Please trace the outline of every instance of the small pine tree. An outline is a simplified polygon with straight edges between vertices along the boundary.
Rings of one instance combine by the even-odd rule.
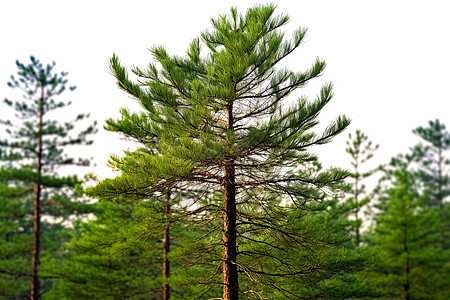
[[[373,246],[379,257],[379,263],[369,274],[369,281],[385,290],[387,299],[447,299],[449,295],[445,288],[448,278],[448,270],[446,271],[445,263],[448,259],[448,253],[439,248],[431,246],[438,237],[435,233],[437,222],[436,212],[423,206],[426,196],[420,195],[419,190],[414,174],[407,170],[408,165],[411,161],[399,158],[395,158],[392,164],[393,168],[389,169],[392,180],[392,186],[386,191],[388,199],[387,212],[377,216],[378,225],[368,237],[369,241]]]
[[[424,203],[427,207],[435,209],[438,215],[438,226],[437,231],[441,237],[440,242],[444,249],[450,249],[450,203],[444,200],[450,195],[450,178],[449,174],[450,160],[445,156],[445,152],[450,149],[450,135],[445,126],[439,120],[429,121],[428,127],[419,127],[412,131],[424,140],[425,144],[420,143],[412,149],[415,161],[419,164],[415,172],[423,187],[427,192],[427,197]]]
[[[350,132],[348,138],[346,151],[352,158],[351,164],[353,168],[353,171],[350,176],[353,179],[351,193],[352,197],[348,200],[352,207],[354,220],[355,244],[359,246],[361,239],[360,229],[362,224],[361,213],[365,205],[369,203],[370,199],[366,196],[365,185],[361,182],[365,179],[371,176],[376,170],[371,170],[364,172],[360,170],[363,164],[373,157],[374,153],[378,148],[378,145],[373,145],[372,141],[368,140],[368,136],[359,130],[356,130],[354,137]]]

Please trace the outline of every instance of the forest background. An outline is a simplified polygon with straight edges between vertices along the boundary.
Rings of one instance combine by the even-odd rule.
[[[387,194],[392,196],[390,197],[394,197],[392,193],[396,192],[394,194],[400,197],[401,197],[401,195],[397,193],[402,193],[401,187],[406,185],[413,189],[416,183],[417,182],[414,181],[419,180],[420,176],[415,179],[411,179],[408,174],[400,172],[404,170],[408,169],[409,164],[408,159],[408,157],[405,158],[401,158],[396,161],[398,162],[394,162],[393,166],[392,166],[394,170],[390,170],[388,168],[385,172],[385,174],[390,174],[391,176],[390,180],[394,180],[394,187],[396,186],[399,188],[396,190],[391,190],[391,194],[388,189]],[[334,148],[329,148],[323,147],[325,148],[321,150],[317,149],[317,153],[318,153],[321,161],[324,161],[327,166],[331,166],[346,167],[341,165],[340,161],[349,161],[348,156],[347,159],[342,159],[342,160],[335,155],[334,154],[332,158],[327,158],[327,154],[330,153],[335,153],[337,148],[336,149],[337,145],[334,143],[331,144],[327,146],[329,147],[333,147]],[[328,123],[327,121],[337,114],[345,113],[346,115],[350,115],[351,108],[345,111],[344,110],[346,109],[341,106],[337,105],[340,107],[338,108],[333,108],[330,104],[326,109],[321,115],[321,120],[323,117],[325,125],[322,126],[324,126]],[[403,190],[404,195],[407,195],[408,201],[412,201],[413,205],[419,205],[418,203],[422,201],[428,202],[426,201],[428,200],[420,200],[422,196],[410,194],[413,191],[408,189],[410,188],[405,189],[407,190]],[[380,243],[380,236],[383,236],[382,235],[383,227],[379,226],[381,232],[382,233],[378,232],[376,233],[381,235],[377,238],[379,239],[368,236],[369,245],[371,243],[375,244]],[[314,94],[314,92],[310,93],[309,92],[309,91],[318,90],[318,85],[313,84],[309,85],[307,89],[301,91],[301,94]],[[428,216],[428,217],[424,215],[420,222],[425,222],[422,224],[429,224],[432,227],[435,225],[431,225],[433,222],[432,218],[436,218],[436,216]],[[409,128],[408,127],[408,131],[411,131],[411,129],[421,125],[425,125],[428,120],[436,118],[436,113],[433,117],[426,118],[422,124],[418,124],[416,119],[414,124]],[[433,245],[433,243],[438,243],[438,242],[431,240],[426,240],[428,241],[424,241],[424,245],[427,246]],[[385,219],[379,218],[381,219],[375,219],[382,224],[387,224],[390,222],[386,219]],[[369,131],[369,135],[373,140],[374,138],[372,137],[377,135],[376,134],[372,134],[370,130],[371,129],[362,129],[366,132]],[[118,141],[114,144],[117,146],[124,144],[123,141]],[[386,227],[384,232],[392,232],[392,228],[387,227],[389,228],[386,229]],[[430,202],[431,203],[427,204],[430,208],[433,208],[433,205],[437,205]],[[292,61],[291,63],[288,59],[285,65],[292,65]],[[106,137],[109,135],[105,134],[100,134],[99,137]],[[397,143],[403,139],[398,137],[394,139],[398,142]],[[420,130],[416,130],[416,135],[421,135]],[[388,208],[382,206],[378,208],[382,210],[387,209]],[[308,42],[310,38],[311,40],[311,32],[310,30],[308,37]],[[170,49],[167,43],[161,43],[169,49]],[[335,97],[332,103],[335,104],[338,102]],[[97,143],[102,139],[96,137],[95,139]],[[92,149],[89,149],[86,153],[92,154]],[[98,171],[100,172],[93,171],[96,173],[102,175],[102,170]],[[338,83],[338,80],[334,80],[333,78],[329,78],[332,80],[336,83]],[[371,113],[372,116],[377,114],[372,110]],[[439,255],[435,253],[434,253],[433,257],[439,257]],[[131,102],[127,102],[127,104],[122,106],[127,106],[128,109],[129,107],[129,103]],[[328,78],[329,74],[328,71],[325,76],[322,76]],[[398,114],[397,117],[396,124],[398,124],[399,123]],[[139,63],[133,62],[132,65],[139,65]],[[345,134],[340,136],[342,141],[343,137],[344,136],[348,136]],[[414,145],[414,142],[407,144],[410,146]],[[109,117],[114,117],[114,114],[113,114],[106,116]],[[440,106],[440,111],[443,111],[443,106]],[[392,101],[391,101],[390,105],[394,104],[396,102]],[[77,150],[77,154],[81,153],[78,148]],[[112,151],[114,153],[120,152],[119,148],[118,151]],[[72,78],[71,76],[70,80],[71,84],[73,82]],[[319,84],[323,84],[323,81],[316,83]],[[360,101],[357,103],[363,103],[366,101]],[[378,129],[380,130],[374,131],[375,132],[380,132],[381,128]],[[111,148],[111,147],[108,147],[108,148],[111,154]],[[441,118],[439,119],[444,120],[444,124],[445,122],[445,118]],[[328,69],[330,69],[330,65],[328,62]],[[308,63],[309,62],[310,62],[314,59],[309,59]],[[321,57],[323,56],[319,54],[316,54],[315,56],[319,55]],[[83,110],[83,113],[88,112],[85,110]],[[394,125],[394,128],[398,129],[399,126],[395,127]],[[328,110],[329,115],[328,116],[326,112]],[[387,205],[387,202],[381,204]],[[138,110],[137,107],[139,106],[135,106],[136,110]],[[422,183],[425,184],[425,191],[426,189],[426,183]],[[381,153],[385,154],[385,152],[381,151]],[[73,173],[72,171],[68,171],[69,173]],[[392,109],[389,109],[390,112],[392,112]],[[376,140],[377,144],[380,141]],[[345,146],[343,146],[342,149],[345,149]],[[95,151],[96,155],[99,152]],[[324,151],[322,156],[321,151]],[[356,106],[355,105],[354,103],[352,107]],[[38,58],[42,59],[42,56]],[[306,59],[304,63],[307,63]],[[57,65],[60,65],[59,61]],[[358,66],[360,65],[358,64],[354,64]],[[64,70],[68,70],[65,67]],[[15,72],[11,72],[12,75]],[[402,107],[405,107],[404,103]],[[412,106],[408,105],[408,108]],[[424,113],[423,109],[421,113]],[[404,124],[404,121],[400,123]],[[434,123],[430,123],[431,126]],[[443,131],[446,128],[442,128]],[[390,130],[391,134],[393,130]],[[423,136],[423,130],[422,132],[422,138]],[[384,160],[388,162],[388,159]],[[346,168],[350,170],[352,169],[350,168]],[[395,171],[396,167],[398,171]],[[393,209],[395,212],[395,206]],[[302,66],[300,62],[300,67]],[[364,126],[360,126],[360,128],[363,127]],[[407,151],[409,150],[405,149],[403,149]],[[397,185],[400,183],[400,186]],[[408,114],[408,116],[410,115],[412,114]],[[382,119],[384,120],[384,116]],[[123,149],[123,145],[121,148]],[[422,184],[422,188],[424,187]],[[420,115],[423,116],[424,114]],[[351,117],[354,119],[356,118]],[[292,59],[292,57],[289,58]],[[79,85],[78,82],[77,85]],[[386,90],[383,91],[386,92]],[[8,95],[8,93],[5,94]],[[417,95],[417,93],[414,94]],[[79,105],[79,103],[76,104]],[[97,119],[97,117],[94,118]],[[424,163],[424,161],[421,162]],[[280,9],[280,4],[279,7]],[[54,60],[56,59],[51,59]],[[356,76],[359,77],[361,76]],[[75,109],[77,108],[72,108]],[[89,146],[92,147],[94,146]],[[338,162],[340,163],[335,163]],[[444,289],[445,291],[445,286]]]

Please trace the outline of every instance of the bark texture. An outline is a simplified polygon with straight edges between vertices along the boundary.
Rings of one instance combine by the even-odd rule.
[[[35,185],[34,217],[34,237],[33,250],[32,261],[31,284],[31,288],[30,299],[35,300],[39,298],[40,284],[38,274],[38,266],[40,263],[40,229],[41,225],[40,218],[40,208],[41,180],[41,171],[42,167],[41,163],[42,155],[42,129],[43,125],[44,103],[44,86],[41,86],[41,96],[40,103],[38,137],[37,162],[37,181]]]
[[[225,162],[224,191],[223,229],[224,227],[223,236],[224,247],[223,258],[223,277],[224,281],[223,300],[234,300],[238,299],[239,292],[238,277],[238,273],[236,261],[237,257],[237,247],[236,240],[237,236],[236,223],[236,199],[235,170],[234,160],[231,158]],[[233,109],[232,105],[227,106],[228,120],[228,130],[233,130]]]

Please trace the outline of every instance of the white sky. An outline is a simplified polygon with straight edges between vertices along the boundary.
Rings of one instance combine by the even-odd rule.
[[[437,117],[450,127],[449,107],[450,35],[449,1],[378,0],[374,1],[317,0],[313,1],[273,1],[278,5],[277,13],[287,13],[292,18],[286,29],[288,38],[293,27],[309,27],[307,42],[289,57],[288,64],[293,71],[301,71],[310,65],[316,57],[326,59],[328,66],[325,74],[301,93],[313,98],[324,82],[333,81],[335,85],[335,97],[320,116],[324,125],[339,114],[347,114],[353,121],[350,129],[330,144],[317,150],[324,164],[349,168],[349,158],[345,151],[345,143],[348,133],[360,129],[381,146],[373,160],[377,163],[387,162],[394,155],[405,152],[419,140],[411,133],[412,129]],[[103,126],[105,119],[118,116],[120,107],[136,107],[132,100],[115,86],[115,81],[108,71],[108,60],[115,51],[125,66],[144,66],[152,59],[147,49],[154,45],[163,45],[172,54],[183,54],[192,38],[197,37],[201,31],[210,27],[210,18],[229,11],[230,6],[236,6],[242,12],[259,1],[156,1],[142,0],[112,1],[87,0],[69,1],[35,0],[0,1],[0,99],[22,97],[6,85],[10,75],[16,73],[15,59],[27,64],[31,54],[45,63],[55,61],[57,71],[69,71],[69,84],[77,85],[76,91],[64,95],[73,100],[72,113],[89,112]],[[88,154],[95,154],[96,167],[91,169],[101,175],[105,175],[105,164],[110,153],[118,153],[126,145],[117,135],[100,130]],[[0,119],[5,117],[4,107],[0,106]]]

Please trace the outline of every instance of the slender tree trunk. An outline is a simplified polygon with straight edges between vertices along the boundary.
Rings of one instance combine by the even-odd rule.
[[[403,283],[405,295],[404,298],[406,300],[410,300],[410,291],[409,293],[410,287],[410,283],[409,279],[410,269],[409,257],[408,240],[407,236],[408,232],[407,228],[405,228],[404,231],[404,242],[403,240],[404,246],[404,251],[406,254],[406,260],[404,266],[404,285]]]
[[[224,244],[223,261],[223,277],[224,281],[223,300],[234,300],[238,299],[238,294],[239,290],[237,266],[236,262],[237,256],[237,250],[236,239],[237,235],[236,228],[236,201],[235,196],[236,192],[235,179],[235,171],[234,160],[230,158],[225,163],[224,192],[224,201],[223,220],[224,224],[223,239]],[[228,120],[228,128],[229,130],[233,128],[233,118],[232,105],[227,106]]]
[[[169,222],[168,222],[164,230],[164,241],[163,274],[163,278],[168,279],[170,275],[170,260],[168,259],[168,255],[170,251],[170,227]],[[166,217],[168,217],[170,213],[170,207],[169,203],[170,199],[170,191],[167,191],[166,195],[165,196],[165,204],[164,209]],[[163,286],[163,298],[164,300],[168,300],[170,297],[170,287],[169,285],[166,281]]]
[[[359,174],[357,168],[356,170],[356,177],[357,175],[355,182],[355,195],[354,199],[356,207],[355,208],[355,221],[358,222],[359,220],[359,199],[358,201],[359,193]],[[355,231],[355,240],[356,246],[359,246],[360,242],[360,228],[359,224],[356,224]]]
[[[443,250],[447,249],[447,244],[445,231],[445,227],[443,226],[442,226],[444,219],[444,197],[442,191],[443,176],[442,173],[442,164],[444,160],[444,158],[442,154],[443,149],[441,143],[438,148],[438,203],[438,230],[441,237],[441,246]]]
[[[40,218],[40,208],[41,180],[41,174],[42,142],[42,130],[43,124],[44,102],[44,87],[42,84],[41,89],[41,93],[39,117],[38,139],[37,162],[37,181],[35,185],[34,217],[34,238],[33,251],[32,262],[31,285],[31,289],[30,300],[37,300],[39,297],[40,284],[38,274],[38,266],[40,263],[40,229],[41,225]]]
[[[410,289],[409,276],[409,271],[410,273],[409,266],[409,262],[408,259],[404,266],[405,278],[404,286],[405,298],[403,299],[408,300],[410,300],[409,289]]]

